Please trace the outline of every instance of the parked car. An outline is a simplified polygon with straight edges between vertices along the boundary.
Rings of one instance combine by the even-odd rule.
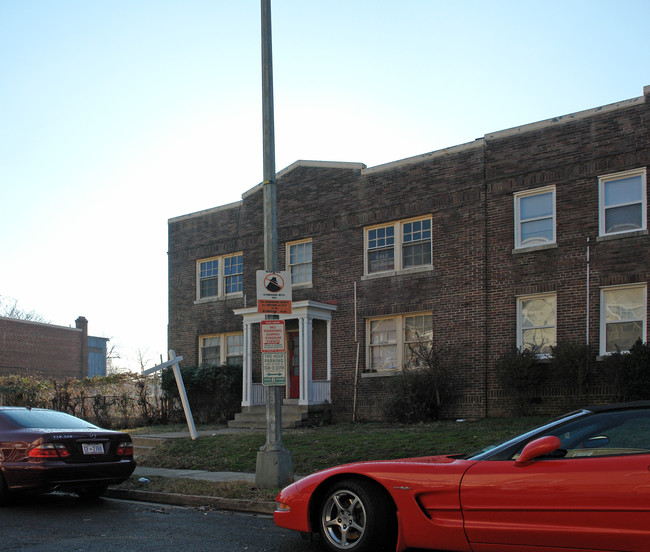
[[[326,548],[332,551],[376,552],[380,550],[403,551],[409,548],[475,552],[532,551],[556,552],[569,550],[647,552],[650,547],[650,401],[582,409],[506,442],[467,456],[437,456],[388,461],[360,462],[332,468],[313,474],[290,485],[278,494],[274,521],[279,526],[306,533],[319,532]]]
[[[48,492],[56,490],[70,490],[84,497],[100,496],[111,484],[120,483],[129,478],[136,466],[133,456],[133,445],[129,435],[118,431],[106,430],[74,416],[53,410],[24,407],[0,407],[0,503],[7,503],[13,493],[24,491]]]

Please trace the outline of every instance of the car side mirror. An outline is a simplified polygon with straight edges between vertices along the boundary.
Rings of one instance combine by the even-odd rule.
[[[525,446],[520,455],[515,461],[515,466],[521,466],[526,465],[535,459],[553,452],[561,447],[561,440],[556,436],[545,436],[530,442]]]

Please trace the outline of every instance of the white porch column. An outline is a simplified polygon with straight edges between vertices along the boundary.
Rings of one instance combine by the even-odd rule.
[[[299,405],[310,405],[310,399],[309,392],[311,385],[312,376],[313,340],[312,332],[313,328],[313,322],[312,318],[308,316],[300,318],[300,392]]]
[[[331,350],[331,319],[326,320],[327,336],[327,381],[331,382],[331,359],[332,355]]]
[[[252,388],[252,332],[251,323],[244,322],[243,327],[243,344],[244,348],[243,355],[242,393],[242,399],[241,406],[246,407],[251,406]]]

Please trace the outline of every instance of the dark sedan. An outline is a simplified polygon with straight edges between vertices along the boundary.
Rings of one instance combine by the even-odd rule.
[[[129,435],[122,432],[103,429],[77,417],[53,410],[25,407],[0,407],[0,504],[6,504],[14,493],[23,491],[46,492],[58,490],[72,491],[83,497],[93,497],[101,495],[110,484],[117,484],[129,478],[136,466],[133,456],[133,445]]]

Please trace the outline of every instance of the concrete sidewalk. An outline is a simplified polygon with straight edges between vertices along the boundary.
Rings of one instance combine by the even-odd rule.
[[[109,488],[104,496],[113,498],[182,506],[208,508],[262,514],[272,514],[275,509],[275,502],[253,499],[230,499],[212,496],[192,495],[114,488]],[[144,478],[156,476],[184,479],[192,479],[217,482],[238,481],[244,481],[255,484],[255,474],[234,472],[212,472],[201,470],[183,470],[138,466],[132,475]]]
[[[226,499],[218,497],[154,492],[143,490],[129,490],[110,487],[104,495],[108,497],[184,506],[212,508],[253,513],[272,514],[276,504],[272,501],[266,501],[242,499]],[[146,466],[137,466],[133,474],[136,478],[161,477],[184,479],[191,479],[214,482],[245,481],[251,484],[255,483],[255,473],[227,472],[216,472],[201,470],[159,468]],[[198,437],[237,433],[264,433],[264,430],[219,428],[197,431]],[[189,431],[151,434],[131,436],[163,441],[190,437]]]
[[[143,466],[137,466],[133,475],[139,477],[145,477],[155,476],[184,479],[192,479],[216,482],[241,481],[245,481],[255,484],[255,473],[227,472],[214,472],[203,470],[177,469],[172,469]]]

